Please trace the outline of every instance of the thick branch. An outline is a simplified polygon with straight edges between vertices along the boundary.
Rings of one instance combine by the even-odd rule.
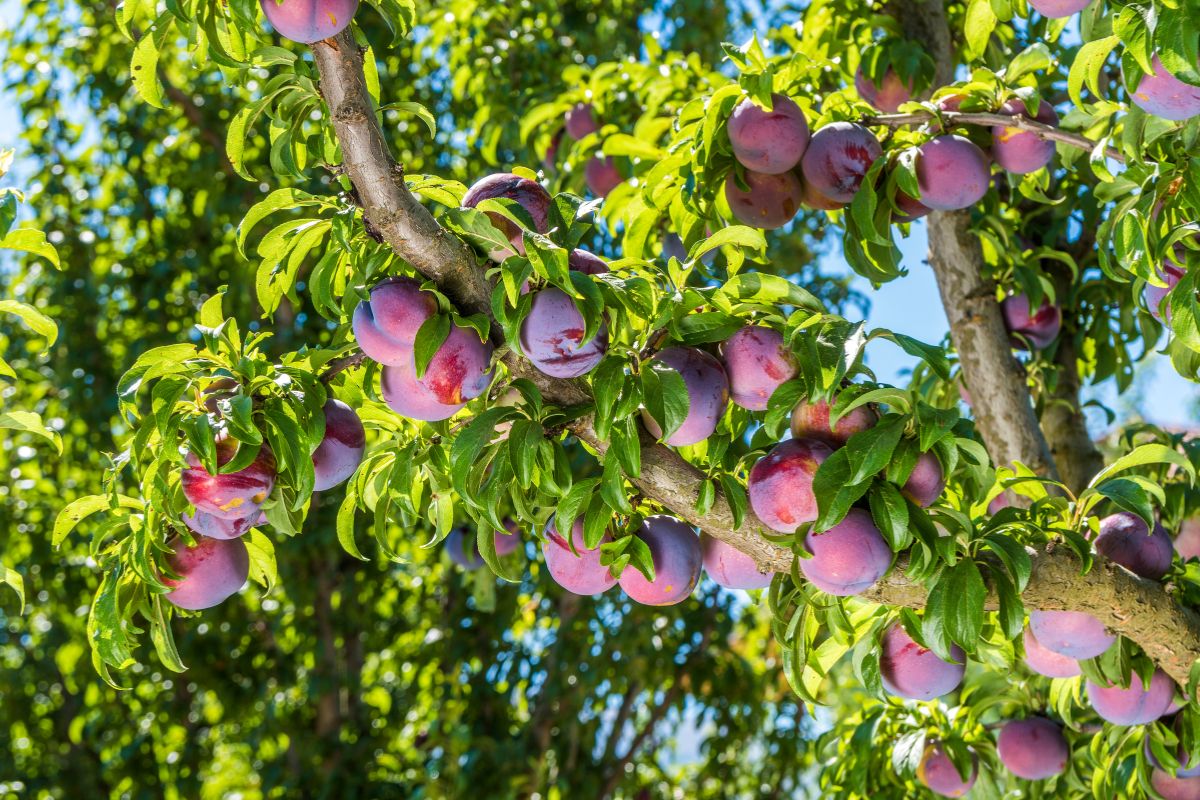
[[[321,85],[343,153],[345,171],[359,193],[365,217],[391,247],[421,273],[432,280],[463,310],[487,313],[490,287],[470,248],[441,227],[407,189],[387,147],[366,90],[361,52],[348,31],[313,46]],[[977,419],[990,453],[999,464],[1018,460],[1046,474],[1054,473],[1020,369],[1012,355],[990,284],[981,278],[982,255],[968,228],[968,214],[932,214],[930,221],[932,257],[967,382],[975,396]],[[1182,685],[1192,662],[1200,657],[1200,619],[1178,606],[1164,587],[1140,580],[1106,562],[1085,576],[1079,575],[1078,563],[1061,550],[1034,556],[1034,571],[1025,594],[1028,607],[1087,611],[1136,642]],[[695,508],[706,478],[698,469],[645,435],[642,442],[642,474],[635,482],[642,492],[691,524],[753,557],[762,569],[783,571],[791,568],[792,553],[763,539],[752,519],[737,527],[723,493],[718,489],[710,511],[700,515]],[[549,401],[575,406],[590,401],[585,382],[550,379],[510,352],[504,360],[514,375],[531,379]],[[924,607],[925,593],[905,576],[901,562],[865,599],[893,606]],[[571,432],[599,454],[607,449],[586,417],[572,423]],[[939,0],[915,4],[922,13],[944,20]]]

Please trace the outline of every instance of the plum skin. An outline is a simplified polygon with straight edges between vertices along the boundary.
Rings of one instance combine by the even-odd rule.
[[[881,640],[880,669],[881,679],[886,690],[891,694],[915,700],[927,701],[947,694],[959,686],[965,673],[965,652],[956,645],[952,646],[951,653],[955,663],[945,661],[913,640],[900,623],[895,623],[887,630]]]
[[[721,363],[707,352],[692,347],[674,346],[663,349],[652,358],[676,371],[683,379],[689,399],[689,410],[681,426],[663,440],[665,444],[676,446],[690,446],[705,440],[712,435],[728,403],[728,380]],[[643,421],[648,431],[658,439],[662,436],[661,425],[646,411],[643,415]]]
[[[609,589],[618,582],[612,575],[608,567],[600,564],[601,553],[600,546],[590,550],[585,545],[583,518],[577,519],[572,527],[570,540],[576,551],[571,551],[571,546],[557,531],[552,517],[546,524],[545,533],[546,537],[541,547],[546,567],[553,580],[564,589],[574,594],[586,596],[599,594]],[[601,544],[612,540],[607,532],[602,539]]]
[[[235,519],[226,519],[214,516],[205,512],[198,511],[194,514],[183,513],[182,520],[189,529],[203,537],[225,540],[237,538],[248,532],[253,528],[261,524],[261,512],[256,512],[246,517]]]
[[[422,324],[438,310],[437,301],[433,294],[421,291],[419,282],[409,278],[390,278],[379,283],[370,290],[369,297],[358,305],[352,315],[352,329],[362,351],[369,358],[383,365],[398,366],[411,360],[416,335]]]
[[[1029,613],[1029,626],[1040,645],[1053,652],[1079,660],[1097,657],[1107,650],[1115,641],[1115,637],[1107,633],[1102,623],[1094,617],[1084,612],[1034,610]]]
[[[719,585],[727,589],[742,590],[750,590],[763,589],[770,585],[774,573],[761,573],[753,558],[741,552],[731,545],[702,532],[700,538],[704,570]]]
[[[1035,10],[1047,18],[1062,18],[1070,16],[1086,8],[1094,0],[1029,0],[1029,5]]]
[[[281,0],[259,0],[264,15],[278,33],[285,38],[299,43],[310,44],[335,36],[350,24],[358,8],[358,0]]]
[[[993,129],[992,155],[996,162],[1006,171],[1016,174],[1028,174],[1045,167],[1053,158],[1056,149],[1054,142],[1042,138],[1035,133],[1011,127]],[[1059,121],[1057,113],[1049,103],[1041,100],[1034,121],[1057,127]],[[1004,103],[996,113],[1011,116],[1028,117],[1025,105],[1021,100],[1014,98]]]
[[[479,569],[485,563],[479,551],[475,535],[467,529],[456,527],[450,531],[443,543],[444,547],[452,562],[467,570]],[[494,531],[494,538],[497,557],[503,557],[516,551],[521,543],[520,535],[513,522],[509,519],[506,523],[507,531]]]
[[[1043,646],[1036,638],[1031,628],[1026,627],[1023,633],[1023,639],[1025,655],[1024,660],[1027,667],[1034,672],[1043,676],[1053,678],[1066,678],[1075,677],[1081,675],[1081,669],[1077,661],[1071,657],[1054,652]]]
[[[449,335],[431,359],[423,376],[417,379],[415,359],[399,366],[386,366],[382,371],[381,387],[385,403],[397,413],[408,418],[426,421],[438,421],[451,417],[470,400],[482,394],[490,383],[492,374],[488,369],[493,349],[491,344],[481,342],[475,330],[452,325]]]
[[[896,113],[903,104],[911,100],[915,85],[911,80],[906,84],[891,67],[887,68],[878,84],[867,77],[860,66],[856,72],[854,83],[859,94],[868,104],[884,113]]]
[[[1006,327],[1012,336],[1013,348],[1024,350],[1026,345],[1019,335],[1037,350],[1047,349],[1057,337],[1061,329],[1062,319],[1061,309],[1045,298],[1035,313],[1030,314],[1030,304],[1028,296],[1023,294],[1014,294],[1002,301],[1001,308]]]
[[[181,474],[181,485],[184,495],[196,510],[224,520],[238,520],[253,515],[270,495],[274,487],[276,472],[275,458],[265,443],[260,448],[253,462],[241,470],[232,473],[211,475],[193,453],[187,453],[186,465]],[[216,441],[218,465],[224,465],[232,459],[237,451],[237,444],[224,435]]]
[[[1151,774],[1150,782],[1155,791],[1166,800],[1200,800],[1200,777],[1176,777],[1163,770],[1155,768]]]
[[[497,173],[482,178],[469,188],[463,198],[462,203],[463,208],[474,208],[485,200],[505,198],[517,202],[530,216],[538,233],[546,233],[549,229],[549,211],[552,201],[548,192],[537,182],[511,173]],[[489,258],[499,263],[515,253],[525,254],[522,226],[496,212],[486,212],[493,225],[508,237],[511,248],[498,247],[489,253]]]
[[[1010,721],[1003,726],[997,742],[997,752],[1002,763],[1011,773],[1028,780],[1040,780],[1064,773],[1070,754],[1068,744],[1059,725],[1043,717],[1031,717],[1026,719]]]
[[[1148,113],[1172,121],[1184,121],[1200,113],[1200,87],[1195,87],[1178,79],[1166,69],[1158,54],[1154,53],[1151,61],[1152,71],[1143,75],[1136,89],[1130,90],[1127,83],[1126,88],[1132,102]]]
[[[1145,686],[1137,673],[1132,674],[1129,689],[1118,686],[1106,687],[1090,681],[1086,681],[1086,691],[1093,708],[1100,717],[1116,725],[1137,725],[1150,723],[1165,715],[1174,698],[1176,684],[1161,669],[1157,669],[1152,676],[1149,687]]]
[[[597,197],[606,198],[611,191],[624,182],[624,178],[619,171],[613,158],[607,157],[593,156],[587,163],[585,167],[585,182],[590,192]]]
[[[1173,289],[1186,275],[1186,270],[1172,263],[1164,261],[1159,270],[1159,276],[1166,283],[1166,287],[1157,286],[1147,283],[1142,292],[1150,314],[1161,323],[1169,323],[1171,319],[1171,312],[1170,303],[1163,302],[1170,294]]]
[[[745,170],[745,181],[749,189],[745,192],[738,186],[733,171],[726,177],[724,192],[734,218],[743,224],[766,230],[778,229],[794,218],[800,207],[802,195],[800,180],[791,172],[774,175]]]
[[[815,439],[791,439],[781,443],[756,462],[749,474],[748,493],[751,506],[757,518],[769,529],[783,533],[793,533],[804,523],[817,519],[817,504],[812,487],[813,477],[819,467],[833,452],[828,445]],[[801,560],[802,567],[807,560]]]
[[[924,452],[919,455],[909,476],[900,491],[915,503],[923,508],[930,506],[940,497],[946,487],[946,479],[940,462],[932,452]]]
[[[857,124],[845,122],[835,122],[823,127],[814,134],[801,161],[801,168],[805,182],[822,196],[832,201],[845,204],[852,201],[870,167],[882,154],[882,147],[874,135],[867,129]]]
[[[1174,551],[1172,540],[1164,528],[1157,522],[1151,531],[1143,520],[1133,513],[1121,511],[1104,518],[1100,523],[1100,530],[1094,541],[1096,550],[1135,574],[1151,580],[1159,580],[1169,571]]]
[[[939,744],[930,744],[926,749],[917,770],[918,780],[929,789],[940,796],[956,798],[964,796],[974,785],[978,776],[978,759],[973,754],[970,774],[965,780],[959,773],[953,762]]]
[[[878,414],[869,406],[859,406],[841,417],[835,425],[830,425],[830,403],[822,400],[813,401],[801,400],[792,411],[790,428],[795,438],[811,438],[823,441],[835,448],[844,445],[854,434],[872,428],[878,422]]]
[[[579,102],[565,113],[564,120],[566,133],[573,139],[578,140],[598,131],[600,127],[595,117],[592,105],[586,102]]]
[[[738,330],[721,345],[721,353],[729,383],[731,400],[736,404],[751,411],[763,411],[767,409],[770,397],[777,388],[798,374],[795,360],[785,346],[782,334],[773,329],[755,325],[748,325]]]
[[[916,173],[920,190],[919,203],[931,209],[945,211],[964,209],[982,200],[990,187],[990,172],[987,158],[979,147],[966,138],[955,135],[941,135],[920,146],[916,163]]]
[[[633,601],[650,606],[665,606],[678,604],[691,595],[699,580],[703,560],[699,538],[694,530],[680,519],[666,515],[654,515],[646,518],[636,535],[650,548],[656,578],[650,582],[635,566],[627,565],[618,581],[622,589]]]
[[[326,491],[348,479],[355,471],[361,462],[365,449],[365,429],[356,412],[342,401],[330,397],[324,406],[325,432],[321,442],[312,454],[315,478],[314,491]]]
[[[749,98],[745,99],[735,107],[729,120],[727,130],[735,157],[746,169],[765,174],[776,175],[790,171],[799,163],[809,142],[809,129],[802,111],[793,101],[781,94],[771,94],[772,110],[768,111]]]
[[[556,287],[546,287],[535,294],[529,314],[522,323],[520,331],[520,345],[525,356],[540,371],[555,378],[572,378],[582,376],[598,365],[607,351],[608,335],[604,323],[590,340],[584,341],[585,325],[584,319],[571,297]]]
[[[853,507],[842,521],[821,534],[807,533],[805,541],[807,550],[813,557],[799,559],[800,570],[811,583],[822,591],[835,596],[849,596],[859,594],[867,590],[886,574],[891,564],[892,553],[873,521],[869,512]]]
[[[179,579],[160,576],[161,583],[173,589],[164,597],[179,608],[190,610],[200,610],[216,606],[240,590],[247,580],[249,573],[249,554],[243,541],[239,538],[223,540],[198,536],[195,547],[188,547],[182,537],[175,536],[167,544],[175,552],[168,559],[169,568]]]

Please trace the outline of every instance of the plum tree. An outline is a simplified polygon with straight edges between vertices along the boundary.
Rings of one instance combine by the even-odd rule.
[[[961,684],[965,671],[965,652],[956,645],[951,648],[952,662],[946,661],[912,639],[901,624],[893,623],[881,638],[880,663],[880,675],[884,688],[891,694],[915,700],[927,701],[948,694]]]
[[[566,134],[577,141],[599,130],[600,126],[595,117],[592,105],[586,102],[579,102],[566,112],[564,120]]]
[[[358,0],[259,0],[264,14],[271,25],[281,36],[299,43],[310,44],[334,36],[351,23],[358,8]]]
[[[835,596],[848,596],[863,593],[886,574],[892,559],[892,553],[872,519],[870,513],[862,509],[852,508],[841,522],[820,534],[809,532],[805,539],[806,548],[812,557],[799,559],[800,570],[809,581],[820,590]]]
[[[774,175],[745,170],[746,191],[738,186],[735,174],[731,172],[725,180],[725,196],[734,218],[744,224],[763,229],[776,229],[786,224],[794,218],[800,206],[802,193],[801,181],[791,172]]]
[[[601,550],[599,545],[593,549],[587,549],[584,534],[584,521],[581,517],[572,526],[570,543],[558,533],[553,518],[547,522],[542,550],[546,568],[553,580],[561,587],[572,593],[585,596],[602,593],[616,584],[617,580],[606,566],[601,563]],[[602,539],[601,544],[612,540],[607,532]]]
[[[1012,773],[1027,780],[1040,780],[1063,774],[1070,756],[1070,749],[1059,725],[1043,717],[1031,717],[1024,719],[1005,722],[997,739],[997,753],[1002,764]]]
[[[702,532],[700,539],[704,570],[719,585],[727,589],[746,590],[764,589],[771,584],[772,572],[761,572],[753,558],[741,552],[729,544]]]
[[[1158,277],[1166,283],[1165,287],[1156,286],[1148,283],[1144,287],[1143,296],[1149,311],[1154,318],[1160,322],[1169,322],[1171,318],[1170,302],[1165,302],[1172,290],[1187,274],[1185,269],[1169,261],[1165,261],[1159,266]]]
[[[909,476],[901,489],[902,493],[918,505],[922,507],[928,507],[941,497],[946,485],[946,477],[940,461],[932,452],[924,452],[919,455]]]
[[[249,573],[249,554],[242,539],[217,539],[200,536],[196,538],[195,546],[188,546],[183,537],[175,536],[166,545],[174,553],[167,560],[168,570],[176,576],[160,575],[161,582],[172,589],[164,597],[177,607],[189,610],[201,610],[216,606],[240,590],[247,580]]]
[[[475,330],[452,325],[448,336],[432,357],[423,376],[417,377],[415,359],[399,366],[386,366],[382,371],[381,389],[384,400],[393,411],[407,418],[426,421],[438,421],[451,417],[469,401],[483,393],[491,381],[492,374],[489,368],[493,349],[491,344],[481,342]]]
[[[1136,89],[1131,89],[1126,81],[1126,88],[1133,103],[1149,113],[1168,120],[1183,121],[1200,114],[1200,88],[1184,82],[1169,72],[1164,65],[1158,53],[1154,53],[1151,62],[1152,69],[1141,77]]]
[[[919,148],[916,163],[916,173],[920,190],[919,202],[930,209],[945,211],[963,209],[978,203],[986,194],[991,184],[988,159],[980,148],[968,139],[955,135],[941,135],[927,142]]]
[[[537,292],[534,296],[529,314],[521,324],[520,342],[523,353],[541,372],[556,378],[572,378],[581,376],[592,370],[603,358],[607,351],[608,337],[606,325],[602,323],[595,335],[585,341],[585,320],[571,296],[556,287],[547,287]]]
[[[1001,167],[1011,173],[1024,174],[1035,172],[1050,163],[1055,153],[1054,142],[1041,138],[1038,134],[1013,127],[993,128],[992,156]],[[1049,103],[1041,100],[1034,121],[1048,125],[1057,126],[1059,121],[1057,113]],[[1016,97],[1004,103],[996,113],[1012,116],[1028,117],[1026,105]]]
[[[794,437],[818,439],[825,442],[834,448],[842,446],[855,434],[873,427],[878,422],[878,413],[871,407],[866,405],[857,407],[841,417],[834,426],[830,424],[831,404],[822,400],[813,401],[805,399],[800,401],[793,410],[791,416],[790,428]]]
[[[703,559],[700,542],[695,530],[679,519],[668,515],[652,515],[646,519],[636,534],[647,546],[650,551],[655,573],[654,580],[648,580],[641,571],[632,566],[627,566],[620,576],[619,583],[623,591],[636,602],[651,606],[665,606],[677,604],[689,597],[699,580]]]
[[[883,113],[896,113],[902,105],[912,99],[914,88],[913,81],[904,82],[891,66],[876,80],[867,77],[860,66],[856,72],[854,82],[857,91],[866,102]]]
[[[1076,659],[1052,651],[1045,647],[1038,641],[1031,628],[1027,626],[1023,632],[1024,660],[1026,666],[1034,672],[1046,677],[1057,678],[1066,678],[1075,677],[1081,674],[1081,669]]]
[[[1094,543],[1096,550],[1108,558],[1141,577],[1156,580],[1161,579],[1170,568],[1174,550],[1172,540],[1161,524],[1156,523],[1151,531],[1139,516],[1130,512],[1120,511],[1102,519]]]
[[[752,467],[748,480],[748,496],[755,515],[767,528],[784,533],[794,533],[801,525],[817,519],[817,505],[812,486],[813,478],[818,468],[833,452],[828,445],[816,439],[791,439],[778,444]]]
[[[195,454],[187,453],[186,465],[181,474],[181,486],[186,499],[199,511],[225,520],[238,520],[255,515],[274,488],[276,475],[276,462],[269,448],[264,443],[250,464],[242,469],[227,473],[210,474]],[[217,463],[219,467],[229,463],[239,451],[238,443],[230,437],[222,435],[216,441]]]
[[[585,182],[590,192],[598,198],[604,198],[625,180],[612,157],[593,156],[587,163],[585,167]]]
[[[201,511],[197,511],[193,514],[186,513],[182,515],[183,521],[190,530],[202,536],[215,539],[231,539],[240,537],[253,528],[261,524],[261,512],[256,512],[245,517],[234,519],[227,519],[219,517]]]
[[[735,157],[748,170],[763,174],[775,175],[791,171],[798,164],[806,149],[810,138],[807,122],[801,109],[789,98],[780,94],[772,94],[771,99],[772,107],[769,111],[750,98],[745,99],[735,107],[728,122],[728,133]]]
[[[964,778],[940,743],[927,745],[917,770],[917,777],[923,785],[939,796],[956,798],[965,796],[973,787],[978,777],[978,758],[972,753],[970,773]]]
[[[685,385],[689,402],[688,413],[678,428],[663,439],[666,444],[677,446],[687,446],[697,444],[712,435],[729,402],[728,381],[724,369],[718,360],[707,352],[692,347],[670,346],[653,355],[652,360],[678,373]],[[662,438],[663,432],[659,423],[648,411],[644,411],[643,420],[648,430],[657,438]]]
[[[1001,304],[1002,313],[1006,326],[1012,337],[1012,345],[1018,349],[1025,349],[1030,345],[1039,350],[1048,348],[1058,336],[1062,322],[1062,309],[1045,298],[1035,313],[1031,314],[1029,298],[1024,294],[1014,294],[1004,299]]]
[[[1062,18],[1070,16],[1086,8],[1094,0],[1029,0],[1030,7],[1049,18]]]
[[[325,434],[312,455],[315,476],[314,491],[325,491],[343,482],[353,474],[361,462],[365,449],[365,431],[362,423],[356,412],[342,401],[330,398],[323,407],[325,419]]]
[[[1160,669],[1156,669],[1147,687],[1136,672],[1132,674],[1130,686],[1126,688],[1119,686],[1104,686],[1090,680],[1086,682],[1087,697],[1096,713],[1104,719],[1117,725],[1142,725],[1155,721],[1166,714],[1172,703],[1175,693],[1175,683]]]
[[[801,161],[801,165],[804,181],[823,196],[835,202],[848,203],[852,201],[870,167],[882,154],[882,148],[877,138],[866,128],[858,124],[846,122],[834,122],[823,127],[813,135]]]
[[[1151,773],[1150,782],[1154,790],[1161,796],[1162,800],[1200,800],[1200,777],[1176,777],[1160,769],[1153,769]]]
[[[778,387],[795,376],[797,372],[795,360],[785,346],[782,334],[773,329],[758,325],[747,325],[736,332],[721,345],[721,354],[728,380],[731,400],[738,405],[752,411],[765,411],[771,396]]]
[[[1084,612],[1034,610],[1029,613],[1029,628],[1042,646],[1052,652],[1079,660],[1093,658],[1103,653],[1115,642],[1115,638],[1106,631],[1103,624],[1094,617]]]
[[[412,360],[415,337],[422,324],[438,310],[437,300],[432,293],[422,292],[418,281],[408,278],[387,278],[372,288],[367,299],[359,303],[352,315],[352,329],[360,347],[365,355],[378,363],[389,366],[399,366]]]
[[[507,199],[518,203],[529,215],[537,232],[546,233],[548,229],[549,209],[552,202],[548,193],[538,182],[510,173],[497,173],[482,178],[469,188],[463,198],[462,203],[463,208],[474,208],[485,200],[494,199]],[[521,254],[525,253],[522,229],[518,224],[498,212],[488,211],[488,216],[494,226],[508,237],[512,248],[497,247],[488,253],[492,261],[501,262],[515,253]]]

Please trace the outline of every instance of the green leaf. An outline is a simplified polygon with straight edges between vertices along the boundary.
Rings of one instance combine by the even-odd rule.
[[[6,429],[29,433],[49,441],[55,448],[58,454],[62,455],[62,443],[60,435],[46,426],[39,415],[31,411],[14,410],[7,412],[0,412],[0,429]]]
[[[50,261],[56,269],[61,269],[58,253],[54,246],[47,241],[43,231],[26,228],[21,228],[10,231],[0,239],[0,250],[5,249],[26,252],[43,257]]]
[[[156,27],[170,24],[170,16],[165,13],[155,22],[155,27],[145,33],[135,46],[130,65],[130,72],[133,84],[138,93],[146,103],[156,108],[165,108],[163,101],[163,87],[158,76],[159,44],[156,40]]]
[[[24,580],[21,574],[12,568],[0,563],[0,577],[3,583],[7,585],[17,593],[20,604],[20,613],[23,614],[25,607],[25,589]]]
[[[927,642],[940,657],[947,658],[950,654],[945,637],[960,645],[968,652],[974,652],[982,630],[986,589],[978,567],[972,559],[962,558],[954,565],[943,570],[928,598],[925,629],[927,638],[930,627],[928,623],[929,609],[937,609],[943,631],[934,625],[939,634]]]
[[[1086,43],[1079,49],[1072,63],[1068,77],[1068,89],[1071,100],[1078,106],[1083,106],[1082,90],[1085,83],[1096,97],[1103,97],[1099,84],[1100,75],[1109,56],[1118,43],[1119,39],[1116,34]]]
[[[422,378],[431,361],[448,337],[451,331],[451,320],[448,314],[435,314],[426,319],[418,330],[414,340],[414,363],[417,379]]]
[[[58,330],[56,323],[50,318],[29,305],[10,300],[0,299],[0,313],[12,314],[18,317],[31,329],[36,333],[47,339],[47,347],[53,346],[57,338]]]
[[[78,525],[85,518],[93,514],[110,508],[110,497],[106,495],[90,495],[75,500],[62,509],[57,516],[53,528],[51,542],[56,548]],[[137,509],[142,509],[142,501],[133,498],[124,496],[117,496],[118,504],[120,508]]]
[[[992,8],[990,0],[971,0],[967,10],[963,28],[966,41],[966,47],[964,53],[966,60],[972,61],[982,56],[997,22],[997,18]]]
[[[853,483],[850,479],[852,472],[846,448],[839,448],[821,464],[813,478],[813,491],[818,503],[818,517],[813,526],[813,532],[820,533],[825,531],[842,521],[855,502],[864,495],[870,486],[870,482]]]
[[[658,425],[661,431],[660,440],[664,441],[672,436],[684,422],[690,410],[690,400],[683,377],[675,370],[657,359],[651,359],[643,364],[642,374],[643,398],[648,413]]]

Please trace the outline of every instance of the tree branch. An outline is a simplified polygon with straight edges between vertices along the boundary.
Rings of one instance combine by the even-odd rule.
[[[321,85],[342,150],[346,174],[360,194],[364,216],[400,256],[441,288],[463,311],[488,313],[490,287],[469,246],[439,226],[427,209],[409,192],[385,142],[363,78],[362,53],[348,30],[313,46]],[[1053,466],[1033,412],[1025,382],[1009,348],[998,306],[981,278],[982,258],[977,240],[968,231],[969,214],[931,214],[930,225],[931,254],[969,387],[976,393],[977,419],[992,458],[1002,464],[1017,460],[1051,475]],[[1081,576],[1078,563],[1065,549],[1052,549],[1033,558],[1034,569],[1024,596],[1029,607],[1092,612],[1111,628],[1136,642],[1182,685],[1192,662],[1200,657],[1200,618],[1177,605],[1166,587],[1138,579],[1098,557],[1095,569]],[[720,488],[707,514],[695,511],[706,476],[676,453],[643,433],[639,490],[691,524],[751,556],[765,570],[790,571],[793,553],[764,539],[752,518],[735,527],[732,512]],[[509,351],[503,360],[514,376],[529,378],[550,402],[576,406],[591,401],[585,382],[549,378]],[[864,599],[892,606],[923,607],[926,593],[903,573],[904,559]],[[571,423],[570,431],[599,455],[607,450],[586,416]],[[917,3],[912,13],[945,21],[939,0]]]
[[[984,127],[1014,128],[1033,133],[1043,139],[1061,143],[1090,152],[1094,151],[1099,143],[1084,136],[1020,116],[1016,117],[992,113],[960,112],[945,111],[939,115],[948,125],[974,125]],[[862,124],[895,127],[910,125],[919,125],[938,119],[938,115],[923,111],[913,113],[867,116],[861,119]],[[1106,156],[1124,164],[1126,158],[1119,150],[1107,146],[1104,151]]]

